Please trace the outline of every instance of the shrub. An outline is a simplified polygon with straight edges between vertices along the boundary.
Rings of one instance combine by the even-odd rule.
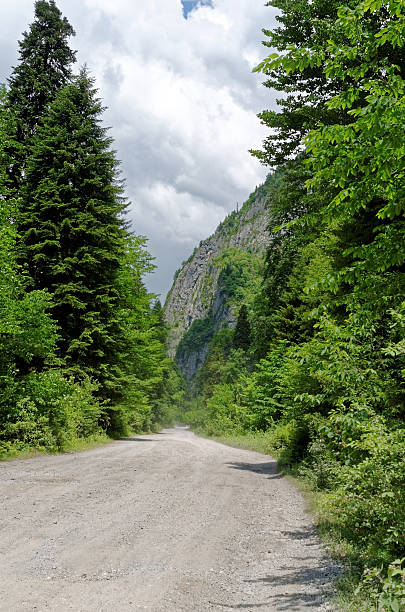
[[[101,413],[101,408],[93,394],[97,387],[86,377],[80,384],[65,376],[59,370],[50,370],[41,373],[33,372],[22,379],[20,383],[9,384],[6,402],[3,400],[0,406],[1,440],[4,449],[11,448],[25,449],[32,448],[51,452],[62,450],[75,439],[89,436],[101,432],[98,423]]]
[[[339,540],[347,542],[354,552],[354,560],[370,565],[378,566],[383,563],[386,567],[391,559],[401,554],[405,548],[405,458],[404,429],[387,433],[375,442],[374,446],[363,460],[353,466],[348,462],[341,465],[338,474],[339,484],[335,491],[325,494],[320,505],[320,522]],[[368,445],[367,438],[364,443]]]
[[[405,559],[398,559],[392,562],[385,573],[382,567],[365,570],[362,582],[356,590],[356,594],[364,595],[373,601],[377,612],[399,612],[405,609]]]

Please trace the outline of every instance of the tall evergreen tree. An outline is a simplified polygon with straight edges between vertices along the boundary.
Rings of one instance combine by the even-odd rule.
[[[11,198],[6,179],[7,156],[4,151],[8,148],[10,127],[9,118],[6,108],[6,93],[4,88],[0,88],[0,396],[4,396],[7,405],[7,386],[12,387],[13,378],[37,366],[52,354],[56,339],[55,327],[49,314],[50,297],[44,291],[27,291],[27,281],[17,263],[17,234],[14,220],[16,213],[16,201]]]
[[[60,349],[70,366],[80,368],[102,380],[106,380],[109,366],[116,357],[116,325],[115,314],[118,298],[116,280],[125,247],[125,229],[121,214],[126,206],[121,197],[122,187],[117,179],[118,163],[110,147],[112,142],[101,123],[102,107],[87,73],[83,70],[77,79],[59,92],[33,137],[31,155],[28,160],[22,194],[19,221],[21,240],[21,259],[27,266],[35,288],[46,289],[52,294],[54,305],[53,314],[60,327],[61,333]]]
[[[19,44],[20,63],[14,68],[9,81],[8,103],[9,109],[15,118],[14,138],[9,147],[9,170],[14,186],[18,186],[24,171],[29,144],[39,122],[44,113],[46,108],[54,99],[58,91],[65,86],[72,76],[72,65],[75,61],[76,52],[71,50],[68,44],[68,39],[76,34],[65,16],[64,18],[53,0],[35,0],[35,19]]]
[[[46,107],[54,98],[57,92],[65,85],[72,75],[71,68],[75,60],[76,52],[71,50],[67,41],[75,33],[67,18],[63,17],[54,0],[36,0],[35,5],[35,19],[28,32],[23,32],[23,38],[20,42],[20,63],[14,69],[9,81],[9,104],[19,121],[19,138],[21,142],[31,137]]]
[[[233,347],[236,349],[242,349],[246,352],[249,348],[251,343],[251,329],[248,317],[248,313],[247,308],[245,304],[243,304],[240,309],[234,333],[233,342]]]

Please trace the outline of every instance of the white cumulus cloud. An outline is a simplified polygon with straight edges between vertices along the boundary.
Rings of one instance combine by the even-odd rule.
[[[275,105],[268,90],[261,85],[263,77],[252,73],[252,69],[267,51],[261,44],[262,30],[275,24],[274,10],[264,6],[264,0],[213,0],[213,6],[198,5],[185,20],[180,0],[55,0],[78,34],[71,42],[72,47],[78,49],[79,64],[87,63],[106,106],[105,121],[111,126],[131,202],[129,213],[135,232],[149,237],[149,250],[157,259],[158,270],[146,281],[150,289],[164,295],[170,286],[174,271],[200,241],[215,230],[216,225],[264,179],[267,170],[248,154],[248,149],[259,147],[267,132],[255,115],[261,110]],[[0,80],[4,81],[17,61],[17,41],[33,19],[33,2],[29,0],[15,0],[0,7]]]

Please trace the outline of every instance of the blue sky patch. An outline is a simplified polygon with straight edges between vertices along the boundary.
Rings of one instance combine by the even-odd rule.
[[[210,6],[213,6],[212,0],[182,0],[183,9],[183,13],[186,20],[187,19],[190,12],[194,9],[195,9],[198,4]]]

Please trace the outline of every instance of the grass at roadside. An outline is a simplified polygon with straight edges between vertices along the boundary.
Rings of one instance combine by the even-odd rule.
[[[62,447],[30,447],[24,444],[0,442],[0,462],[5,461],[10,461],[16,459],[27,459],[40,456],[49,455],[67,454],[81,452],[89,450],[109,444],[117,440],[132,436],[146,435],[151,434],[159,430],[158,425],[152,429],[145,431],[136,431],[129,429],[125,432],[107,434],[102,431],[95,433],[84,438],[76,438],[64,440]]]
[[[75,440],[73,443],[67,445],[64,451],[64,453],[82,452],[88,450],[114,442],[119,437],[107,436],[104,432],[99,434],[95,435],[88,438]]]
[[[191,427],[196,434],[236,448],[255,451],[265,454],[272,455],[275,459],[279,460],[280,458],[279,454],[270,441],[268,432],[259,431],[255,432],[238,433],[234,432],[219,435],[215,434],[208,434],[201,428]]]
[[[48,449],[43,449],[39,448],[35,449],[14,448],[12,447],[0,453],[0,461],[10,461],[16,459],[27,459],[46,455],[61,454],[67,454],[86,451],[108,444],[119,438],[110,437],[103,433],[99,433],[87,438],[77,439],[71,442],[66,443],[63,451],[57,450],[52,452]]]
[[[265,454],[272,454],[274,457],[274,452],[270,449],[266,435],[264,432],[249,432],[245,434],[238,434],[234,433],[226,435],[216,436],[211,436],[211,439],[230,446],[243,449],[256,451]]]

